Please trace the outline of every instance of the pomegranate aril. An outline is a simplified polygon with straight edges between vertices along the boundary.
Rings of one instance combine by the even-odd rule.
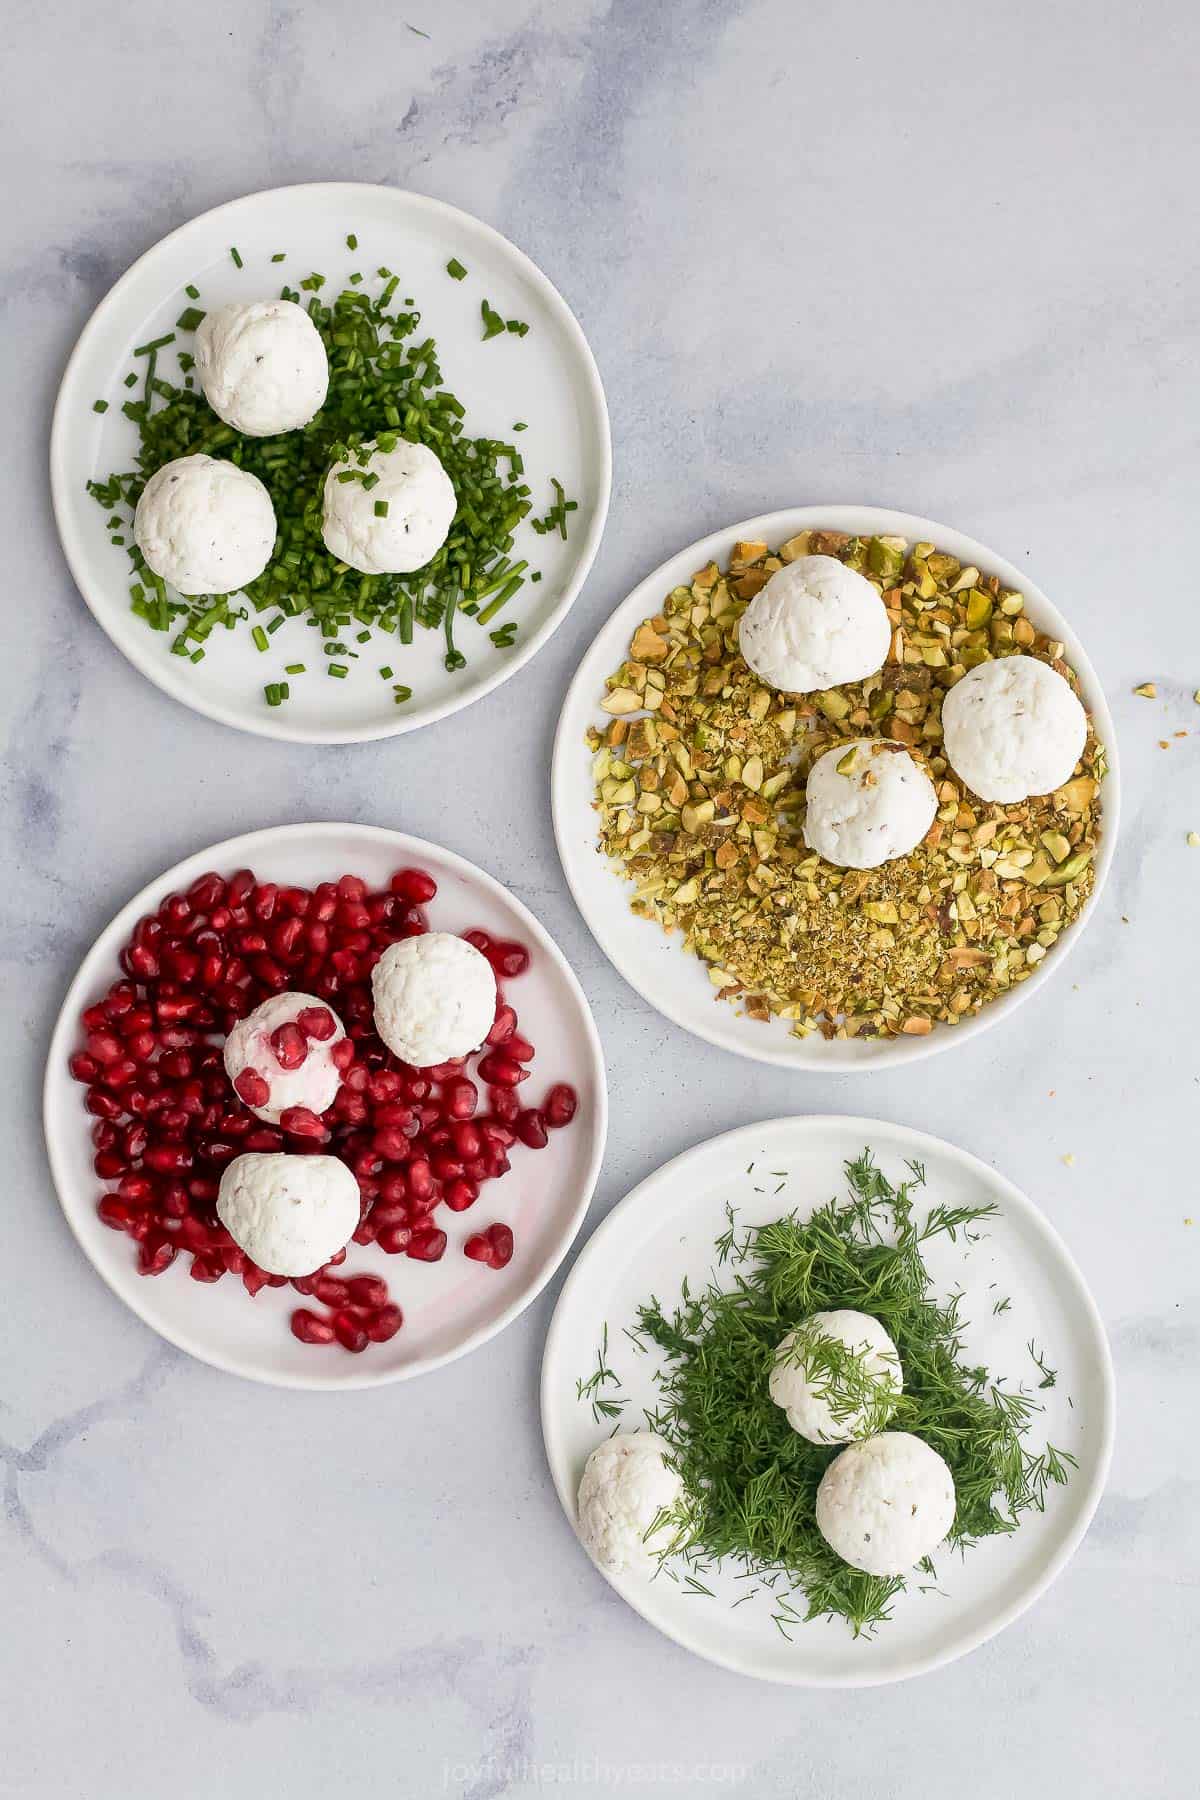
[[[381,1249],[389,1254],[401,1253],[407,1250],[412,1236],[411,1228],[402,1224],[390,1224],[378,1231],[376,1241]]]
[[[363,1352],[367,1347],[369,1339],[361,1321],[354,1313],[344,1310],[335,1314],[333,1320],[333,1328],[338,1341],[347,1351],[356,1354]]]
[[[155,1276],[164,1272],[174,1260],[177,1253],[176,1247],[168,1238],[159,1238],[147,1237],[140,1249],[137,1264],[138,1273],[144,1276]]]
[[[193,1164],[193,1153],[190,1147],[182,1144],[168,1143],[156,1143],[148,1146],[143,1159],[147,1166],[159,1172],[172,1173],[190,1170]]]
[[[268,1285],[269,1278],[266,1273],[248,1261],[242,1272],[242,1280],[248,1294],[252,1297],[256,1296],[264,1286]]]
[[[293,1335],[302,1342],[309,1344],[328,1345],[335,1341],[335,1331],[332,1324],[306,1309],[298,1309],[291,1314],[290,1324]]]
[[[350,1297],[347,1281],[320,1271],[312,1278],[312,1291],[316,1298],[326,1305],[332,1308],[344,1307]]]
[[[408,1156],[411,1148],[410,1140],[398,1126],[385,1126],[376,1132],[373,1143],[380,1157],[389,1162],[400,1162]]]
[[[308,1007],[300,1011],[296,1019],[296,1024],[305,1037],[319,1041],[326,1041],[332,1037],[336,1030],[336,1022],[331,1012],[326,1007]]]
[[[330,1059],[334,1066],[345,1075],[350,1073],[355,1054],[353,1043],[347,1038],[333,1045],[330,1051]],[[362,1086],[366,1086],[366,1074],[364,1070]],[[354,1084],[347,1082],[347,1086],[354,1092]]]
[[[378,1343],[386,1342],[396,1335],[403,1323],[403,1315],[400,1307],[394,1304],[381,1305],[365,1323],[366,1334],[371,1341]]]
[[[357,1306],[369,1308],[373,1311],[386,1304],[388,1297],[387,1283],[381,1277],[367,1276],[358,1276],[350,1279],[346,1284],[350,1302]]]
[[[91,1083],[96,1079],[100,1066],[94,1058],[83,1052],[75,1052],[69,1060],[69,1070],[73,1078],[80,1082]]]
[[[530,959],[528,951],[518,943],[510,941],[493,941],[484,952],[498,977],[515,978],[521,975],[528,969]]]
[[[414,1232],[406,1251],[410,1258],[430,1262],[439,1260],[444,1253],[447,1242],[446,1233],[439,1229],[423,1227]]]
[[[459,1212],[467,1209],[478,1199],[479,1191],[478,1185],[464,1176],[449,1182],[444,1190],[443,1197],[444,1204],[452,1211]]]
[[[456,1120],[451,1128],[451,1140],[459,1158],[468,1160],[479,1155],[482,1143],[480,1132],[473,1122],[466,1119]]]
[[[109,1031],[98,1029],[89,1031],[86,1041],[87,1052],[96,1064],[106,1066],[121,1060],[124,1053],[120,1039]]]
[[[193,1256],[189,1271],[190,1277],[197,1282],[211,1284],[220,1280],[227,1271],[224,1263],[208,1256]]]
[[[265,1106],[270,1099],[270,1086],[264,1077],[253,1069],[242,1069],[233,1084],[235,1091],[247,1106],[254,1108]]]
[[[230,882],[228,890],[223,878],[215,872],[209,872],[198,878],[187,891],[186,899],[191,910],[206,916],[228,898],[232,901],[234,883]]]
[[[432,876],[419,868],[406,868],[396,872],[391,876],[390,889],[411,905],[425,905],[437,895],[437,884]]]
[[[514,1032],[513,1036],[508,1040],[504,1047],[504,1054],[521,1064],[527,1063],[532,1061],[536,1052],[532,1043],[521,1034]]]
[[[476,1111],[478,1103],[478,1093],[474,1083],[468,1078],[459,1078],[448,1082],[442,1092],[442,1104],[447,1117],[452,1120],[463,1121],[471,1119]]]
[[[578,1106],[578,1097],[574,1089],[568,1084],[558,1083],[550,1089],[543,1104],[542,1109],[547,1125],[553,1129],[558,1129],[570,1124],[574,1117]]]
[[[431,1198],[433,1191],[433,1177],[431,1167],[428,1161],[422,1158],[414,1158],[408,1164],[406,1172],[407,1187],[410,1198],[421,1201]]]
[[[494,1022],[487,1036],[486,1042],[493,1046],[504,1044],[513,1036],[517,1026],[517,1016],[513,1008],[502,1002],[498,1007]]]
[[[280,1126],[286,1134],[315,1141],[326,1142],[331,1134],[320,1118],[308,1108],[298,1106],[285,1109],[280,1116]]]
[[[254,917],[263,922],[269,922],[274,916],[279,890],[274,883],[263,883],[255,887],[250,897],[249,904]]]
[[[513,1253],[514,1244],[513,1233],[506,1224],[496,1223],[489,1227],[486,1234],[492,1251],[491,1263],[494,1268],[504,1267],[509,1261]]]
[[[116,1230],[126,1230],[133,1217],[130,1207],[121,1200],[111,1195],[107,1195],[97,1204],[97,1214],[105,1225]]]
[[[520,1112],[515,1122],[515,1130],[520,1141],[530,1148],[539,1149],[546,1146],[548,1139],[546,1122],[540,1110],[530,1108]]]
[[[301,1067],[308,1055],[308,1039],[297,1023],[285,1023],[271,1033],[269,1041],[273,1052],[282,1069],[286,1071],[293,1071]]]
[[[521,1109],[519,1098],[516,1093],[515,1088],[495,1086],[489,1090],[489,1102],[492,1113],[497,1120],[510,1125],[516,1118]]]
[[[491,1248],[488,1238],[483,1234],[474,1234],[466,1239],[463,1247],[464,1253],[468,1258],[487,1264],[491,1262]]]
[[[500,1087],[514,1087],[529,1078],[530,1071],[503,1051],[493,1049],[481,1058],[478,1067],[479,1077],[491,1086]]]

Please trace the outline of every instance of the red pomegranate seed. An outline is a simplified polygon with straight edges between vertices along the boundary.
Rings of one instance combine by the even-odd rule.
[[[398,870],[391,878],[390,889],[411,905],[426,906],[437,894],[437,882],[426,872],[416,868]]]
[[[447,1083],[442,1094],[442,1101],[447,1117],[453,1120],[464,1121],[471,1119],[475,1113],[478,1102],[478,1094],[474,1083],[470,1079],[462,1078],[453,1080]]]
[[[507,1225],[497,1222],[488,1228],[487,1235],[491,1248],[491,1267],[498,1269],[504,1267],[512,1257],[514,1245],[513,1233]]]
[[[528,969],[530,960],[529,953],[522,945],[511,941],[492,943],[486,953],[498,977],[515,978],[523,974]]]
[[[280,1126],[284,1132],[294,1136],[321,1142],[328,1141],[330,1133],[320,1118],[308,1108],[298,1106],[284,1109],[280,1117]]]
[[[492,948],[492,941],[488,934],[480,929],[476,928],[462,934],[466,941],[486,956]]]
[[[268,1282],[268,1275],[248,1260],[242,1272],[242,1280],[248,1294],[252,1297],[256,1296]]]
[[[190,1170],[193,1164],[193,1153],[190,1147],[182,1144],[166,1143],[159,1143],[148,1146],[143,1159],[147,1166],[159,1172],[172,1173]]]
[[[129,1206],[111,1195],[107,1195],[98,1202],[97,1213],[103,1224],[115,1230],[125,1230],[131,1222],[133,1215]]]
[[[335,1067],[345,1075],[349,1072],[354,1061],[355,1052],[353,1043],[347,1038],[335,1043],[330,1052],[330,1059]],[[346,1083],[349,1088],[354,1091],[353,1083]]]
[[[254,1108],[265,1106],[270,1099],[270,1086],[264,1077],[256,1071],[246,1068],[241,1071],[234,1082],[234,1089],[247,1106]]]
[[[447,1242],[446,1233],[434,1227],[422,1227],[414,1232],[407,1249],[407,1255],[411,1258],[428,1262],[440,1260],[445,1250]]]
[[[517,1016],[513,1008],[505,1003],[500,1003],[493,1025],[487,1036],[486,1043],[494,1046],[507,1043],[517,1029]]]
[[[284,1070],[291,1071],[300,1068],[308,1055],[308,1039],[296,1023],[285,1023],[271,1033],[269,1041],[276,1059]]]
[[[490,1242],[485,1234],[475,1234],[467,1238],[463,1246],[465,1255],[469,1258],[490,1265],[492,1254]]]
[[[326,1041],[332,1037],[336,1030],[336,1022],[332,1014],[326,1007],[306,1007],[297,1015],[296,1024],[305,1037],[319,1041]]]
[[[511,1124],[516,1118],[521,1109],[519,1099],[514,1088],[496,1086],[489,1089],[489,1101],[493,1116],[502,1123]]]
[[[519,1063],[524,1064],[532,1061],[536,1053],[533,1044],[521,1034],[514,1032],[507,1042],[504,1047],[504,1054]]]
[[[444,1204],[453,1211],[458,1212],[465,1210],[475,1203],[479,1195],[479,1188],[476,1182],[464,1177],[449,1181],[444,1190],[443,1197]]]
[[[337,1339],[346,1350],[354,1354],[358,1354],[366,1350],[369,1341],[367,1333],[357,1315],[349,1311],[343,1310],[334,1315],[332,1323]]]
[[[554,1085],[548,1092],[542,1109],[547,1125],[554,1130],[569,1125],[575,1116],[578,1104],[578,1097],[575,1090],[568,1084],[560,1083]]]
[[[492,1050],[480,1059],[478,1069],[479,1077],[493,1087],[514,1087],[528,1078],[531,1072],[502,1051]]]
[[[329,1307],[336,1308],[344,1307],[350,1297],[347,1281],[320,1270],[312,1279],[312,1290],[316,1298]]]
[[[403,1316],[400,1306],[393,1304],[382,1305],[365,1323],[365,1328],[368,1338],[373,1342],[379,1343],[386,1342],[396,1335],[403,1323]]]
[[[220,1280],[227,1271],[224,1263],[220,1262],[209,1256],[193,1256],[189,1271],[190,1277],[197,1282],[211,1284]]]
[[[75,1052],[69,1060],[69,1070],[75,1080],[85,1083],[90,1083],[94,1081],[98,1073],[99,1065],[94,1058],[84,1052]]]
[[[264,923],[269,922],[274,915],[279,890],[274,883],[264,883],[256,886],[251,894],[249,904],[254,917]]]
[[[388,1299],[387,1283],[381,1277],[367,1276],[358,1276],[350,1279],[347,1284],[349,1301],[354,1305],[368,1308],[374,1311],[386,1304]]]
[[[376,1240],[380,1248],[389,1254],[397,1254],[406,1251],[412,1238],[411,1228],[402,1224],[390,1224],[379,1230]]]
[[[107,1065],[120,1061],[123,1055],[123,1049],[120,1039],[108,1031],[99,1029],[90,1031],[86,1040],[87,1052],[94,1062],[100,1065]]]
[[[546,1122],[540,1110],[530,1108],[520,1112],[515,1122],[515,1129],[518,1137],[522,1143],[531,1148],[538,1149],[546,1146],[548,1139]]]
[[[213,871],[198,878],[187,891],[186,899],[191,910],[206,916],[228,898],[232,900],[232,882],[228,891],[221,876]]]
[[[161,1238],[157,1240],[147,1236],[140,1249],[137,1264],[138,1273],[144,1276],[155,1276],[164,1272],[174,1260],[177,1253],[176,1247],[169,1239]]]
[[[325,1345],[333,1343],[335,1337],[334,1326],[307,1309],[300,1308],[291,1314],[290,1324],[293,1335],[303,1343]]]

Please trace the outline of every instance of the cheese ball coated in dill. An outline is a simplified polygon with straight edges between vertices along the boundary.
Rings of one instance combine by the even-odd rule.
[[[815,1444],[843,1443],[882,1430],[902,1393],[903,1379],[895,1344],[881,1323],[871,1315],[848,1308],[812,1314],[780,1342],[769,1381],[770,1398],[783,1410],[796,1433]]]

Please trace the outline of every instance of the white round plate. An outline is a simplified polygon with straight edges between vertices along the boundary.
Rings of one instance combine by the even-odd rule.
[[[164,1338],[216,1368],[278,1386],[332,1390],[377,1386],[427,1372],[479,1346],[518,1316],[552,1276],[582,1223],[600,1167],[608,1122],[603,1052],[584,994],[565,958],[535,917],[494,879],[457,855],[398,832],[352,824],[319,823],[265,829],[205,849],[158,877],[124,907],[90,949],[70,987],[52,1037],[44,1087],[44,1121],[51,1170],[67,1220],[87,1257],[118,1297]],[[240,1281],[229,1276],[210,1287],[190,1280],[183,1257],[161,1277],[140,1277],[131,1240],[101,1224],[95,1206],[103,1187],[92,1170],[91,1117],[84,1108],[84,1090],[68,1073],[67,1060],[80,1041],[79,1015],[119,976],[118,953],[137,919],[210,868],[228,874],[243,866],[274,882],[309,886],[351,872],[380,887],[397,867],[427,868],[439,884],[428,914],[434,927],[457,932],[476,927],[526,944],[532,965],[508,990],[524,1031],[537,1046],[532,1088],[563,1080],[575,1086],[581,1103],[571,1127],[554,1132],[541,1152],[514,1145],[509,1173],[485,1186],[475,1206],[459,1216],[440,1209],[436,1220],[450,1238],[443,1260],[432,1265],[350,1244],[345,1272],[383,1273],[406,1318],[398,1336],[359,1355],[300,1344],[289,1331],[289,1312],[303,1303],[290,1287],[264,1289],[251,1301]],[[496,1272],[463,1256],[464,1239],[498,1219],[511,1225],[517,1244],[507,1268]]]
[[[575,901],[604,952],[632,987],[666,1017],[702,1039],[751,1059],[799,1070],[862,1072],[918,1059],[961,1044],[1006,1017],[1058,970],[1095,907],[1113,860],[1119,815],[1119,772],[1114,726],[1102,689],[1080,641],[1060,613],[1022,571],[960,532],[913,515],[863,506],[824,506],[788,509],[741,522],[697,542],[662,564],[613,611],[587,652],[569,688],[559,719],[552,768],[553,817],[560,858]],[[626,658],[630,637],[642,619],[653,614],[673,587],[687,582],[712,559],[724,567],[737,540],[764,540],[772,547],[811,527],[928,541],[1025,593],[1033,620],[1065,644],[1066,658],[1078,675],[1082,697],[1108,753],[1108,772],[1102,786],[1104,830],[1095,864],[1095,890],[1082,916],[1027,979],[960,1025],[936,1027],[928,1036],[825,1041],[818,1033],[802,1040],[791,1035],[785,1020],[755,1021],[716,999],[704,965],[654,924],[630,912],[631,887],[610,866],[598,847],[589,751],[584,738],[589,727],[610,722],[598,705],[606,677]]]
[[[75,583],[103,629],[136,667],[175,699],[213,719],[260,735],[308,743],[358,742],[406,732],[457,711],[515,674],[553,633],[583,584],[599,543],[610,499],[611,447],[605,398],[594,359],[578,322],[551,282],[524,254],[489,226],[438,200],[383,186],[318,182],[249,195],[200,216],[160,241],[128,270],[96,309],[74,349],[60,387],[51,436],[51,488],[59,534]],[[314,271],[326,275],[325,299],[360,269],[370,292],[379,266],[394,270],[422,313],[421,330],[435,336],[445,383],[467,407],[466,430],[512,442],[520,448],[537,518],[553,502],[552,476],[579,502],[566,539],[520,526],[515,553],[543,572],[540,584],[527,583],[489,629],[511,618],[521,627],[513,650],[496,650],[486,630],[463,618],[458,636],[469,664],[453,675],[444,669],[442,634],[417,627],[412,646],[375,632],[346,680],[326,679],[314,633],[303,619],[291,620],[257,654],[245,625],[211,634],[201,664],[170,655],[170,633],[156,633],[130,611],[131,567],[125,549],[110,546],[105,511],[86,492],[87,480],[132,467],[137,431],[120,411],[133,348],[173,329],[194,284],[207,310],[235,299],[273,298]],[[505,316],[528,320],[530,332],[482,341],[480,306],[484,297]],[[262,689],[294,662],[307,663],[308,675],[290,678],[290,700],[268,708]],[[399,708],[377,669],[390,665],[415,698]],[[160,375],[175,377],[174,355],[192,342],[180,332],[176,344],[160,354]],[[445,271],[451,256],[467,265],[468,278],[456,282]],[[107,413],[94,413],[96,399],[108,401]],[[518,420],[529,428],[513,438]]]
[[[1079,1463],[1066,1487],[1051,1487],[1044,1514],[1028,1513],[1015,1534],[985,1539],[962,1558],[935,1552],[936,1591],[903,1593],[874,1637],[854,1639],[844,1621],[825,1619],[790,1626],[790,1644],[772,1621],[775,1603],[765,1589],[734,1608],[751,1584],[719,1571],[702,1575],[714,1597],[693,1594],[668,1578],[607,1577],[619,1594],[650,1623],[690,1651],[743,1674],[797,1686],[865,1686],[900,1680],[949,1662],[983,1643],[1022,1613],[1064,1567],[1090,1523],[1105,1483],[1114,1430],[1113,1375],[1104,1327],[1083,1278],[1062,1241],[1034,1205],[1001,1176],[962,1150],[905,1127],[854,1117],[800,1117],[743,1127],[695,1147],[657,1170],[612,1211],[582,1251],[561,1293],[547,1338],[541,1378],[542,1422],[549,1463],[561,1503],[573,1525],[579,1481],[588,1455],[613,1429],[613,1420],[596,1420],[575,1384],[595,1371],[598,1347],[607,1328],[607,1359],[629,1401],[617,1422],[626,1430],[643,1426],[642,1408],[655,1408],[657,1352],[639,1353],[624,1334],[636,1326],[637,1307],[653,1293],[666,1308],[676,1302],[684,1276],[698,1292],[714,1267],[714,1242],[727,1225],[727,1202],[746,1226],[847,1196],[843,1165],[870,1146],[882,1171],[898,1185],[912,1158],[924,1164],[928,1183],[916,1203],[999,1206],[976,1242],[934,1240],[928,1248],[927,1263],[942,1294],[962,1286],[967,1350],[995,1375],[1030,1388],[1046,1410],[1034,1418],[1033,1439],[1071,1453]],[[1031,1340],[1057,1373],[1056,1385],[1043,1391],[1027,1348]],[[1011,1307],[997,1315],[992,1308],[1006,1296]]]

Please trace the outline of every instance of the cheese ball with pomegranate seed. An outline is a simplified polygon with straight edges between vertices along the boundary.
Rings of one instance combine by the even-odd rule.
[[[233,1159],[222,1173],[216,1206],[218,1216],[237,1244],[264,1272],[293,1279],[315,1273],[346,1244],[360,1221],[359,1185],[347,1164],[335,1156],[274,1153],[245,1153]]]
[[[257,477],[226,459],[194,454],[175,459],[156,471],[146,484],[135,508],[134,533],[136,543],[150,569],[184,596],[237,593],[261,575],[271,558],[276,536],[276,519],[268,490]]]
[[[397,1058],[420,1069],[465,1056],[481,1047],[495,1019],[497,996],[495,973],[484,955],[464,939],[447,932],[429,932],[389,944],[372,971],[375,1025],[381,1039]]]
[[[284,1110],[301,1106],[320,1116],[335,1099],[342,1079],[337,1048],[347,1037],[341,1022],[326,1002],[306,993],[286,992],[271,997],[233,1027],[225,1040],[224,1055],[225,1069],[240,1099],[263,1121],[277,1125]]]

